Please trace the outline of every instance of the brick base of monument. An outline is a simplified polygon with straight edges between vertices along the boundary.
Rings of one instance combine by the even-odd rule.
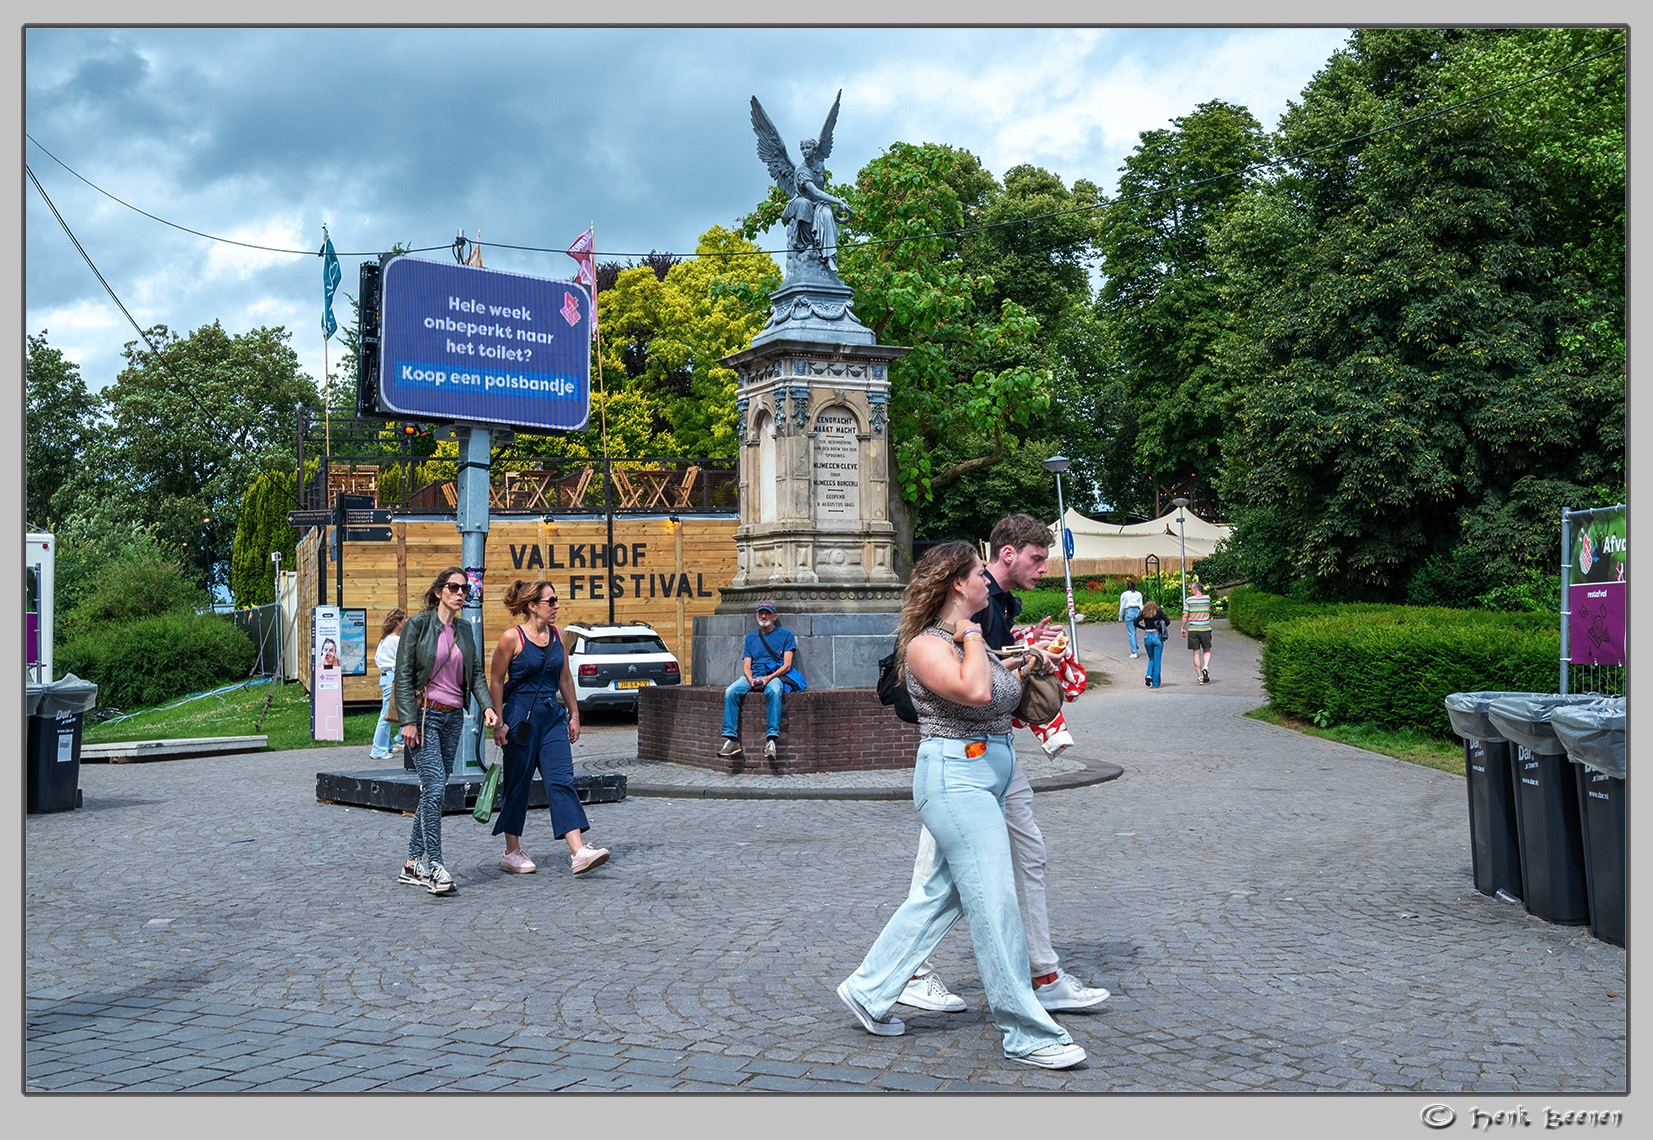
[[[639,760],[677,763],[729,773],[781,771],[823,773],[913,768],[920,736],[917,727],[899,720],[891,709],[880,704],[873,688],[810,689],[783,697],[778,755],[774,763],[763,755],[766,726],[765,699],[760,691],[743,697],[740,722],[742,754],[730,758],[720,757],[724,688],[703,686],[668,686],[646,688],[639,693],[637,743]]]

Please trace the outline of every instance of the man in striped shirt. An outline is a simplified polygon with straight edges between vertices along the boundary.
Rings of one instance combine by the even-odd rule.
[[[1204,592],[1199,579],[1190,579],[1190,590],[1181,620],[1181,629],[1188,647],[1192,652],[1197,684],[1210,684],[1209,668],[1212,642],[1211,609],[1211,600]]]

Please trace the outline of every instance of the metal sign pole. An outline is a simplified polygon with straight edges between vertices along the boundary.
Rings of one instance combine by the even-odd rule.
[[[455,434],[459,443],[460,461],[456,475],[457,527],[461,542],[461,565],[472,584],[457,620],[469,621],[478,654],[485,653],[484,630],[482,619],[482,575],[485,564],[485,546],[489,523],[492,431],[485,426],[456,426]],[[468,691],[464,705],[466,710],[455,762],[455,774],[469,775],[482,773],[482,734],[481,711]]]

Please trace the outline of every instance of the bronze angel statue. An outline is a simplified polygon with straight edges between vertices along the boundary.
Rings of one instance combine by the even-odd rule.
[[[817,139],[804,139],[800,144],[802,163],[794,167],[779,134],[755,96],[751,100],[751,119],[757,139],[758,156],[764,161],[774,181],[791,197],[781,219],[786,227],[790,270],[793,257],[817,261],[834,279],[837,275],[838,211],[847,219],[853,214],[847,203],[825,191],[825,161],[832,150],[833,132],[841,98],[840,90]]]

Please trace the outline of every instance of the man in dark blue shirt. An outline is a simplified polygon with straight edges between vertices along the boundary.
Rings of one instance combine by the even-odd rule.
[[[798,642],[792,632],[778,625],[776,611],[772,601],[759,602],[756,613],[758,629],[746,635],[743,646],[742,675],[729,685],[725,693],[725,706],[722,733],[724,740],[718,751],[720,758],[741,755],[742,749],[738,739],[740,700],[748,692],[761,688],[765,696],[767,719],[765,756],[773,760],[777,755],[782,696],[787,687],[785,676],[791,669]]]

